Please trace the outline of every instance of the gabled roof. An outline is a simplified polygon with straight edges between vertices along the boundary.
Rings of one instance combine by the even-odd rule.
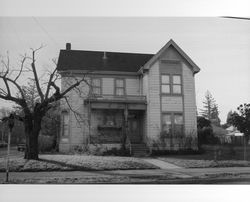
[[[57,67],[59,71],[72,70],[76,70],[99,71],[109,71],[130,72],[136,72],[148,61],[153,57],[153,54],[128,53],[114,52],[92,51],[72,50],[60,50],[60,52]]]
[[[171,39],[170,40],[170,41],[157,52],[148,62],[144,65],[145,69],[149,69],[147,68],[152,65],[161,55],[164,51],[172,45],[185,60],[192,66],[194,73],[198,73],[200,70],[200,69],[191,59],[175,42]]]

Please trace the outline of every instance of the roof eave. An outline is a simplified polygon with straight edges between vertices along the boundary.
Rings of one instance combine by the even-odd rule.
[[[167,48],[171,45],[181,54],[193,68],[193,70],[194,74],[198,73],[200,70],[200,69],[192,60],[172,39],[170,39],[165,46],[164,46],[149,60],[143,67],[144,69],[148,69],[160,56]]]

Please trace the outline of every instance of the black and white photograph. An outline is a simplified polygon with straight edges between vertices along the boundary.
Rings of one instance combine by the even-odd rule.
[[[250,16],[241,15],[191,16],[104,16],[70,16],[66,14],[57,16],[10,15],[0,16],[0,184],[5,185],[129,185],[177,185],[246,185],[250,185]]]

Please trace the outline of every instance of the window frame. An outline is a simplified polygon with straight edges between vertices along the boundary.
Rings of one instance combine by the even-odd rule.
[[[162,95],[167,95],[182,96],[183,94],[183,87],[182,83],[183,85],[182,75],[180,74],[175,74],[165,73],[161,73],[160,76],[160,91]],[[165,85],[169,85],[170,91],[169,93],[166,93],[162,91],[162,86]],[[180,84],[174,84],[173,78],[175,77],[173,76],[179,76],[180,78]],[[169,76],[169,83],[163,83],[162,78],[162,76]],[[174,86],[180,86],[181,92],[179,93],[174,93]]]
[[[161,86],[160,84],[161,91],[161,95],[162,94],[170,95],[171,93],[171,75],[169,74],[163,73],[165,74],[161,74],[160,79],[161,80],[160,82]],[[164,85],[168,85],[169,87],[169,93],[163,92],[162,90],[162,86]],[[164,76],[168,76],[169,78],[169,83],[163,83],[163,79],[161,78]]]
[[[70,122],[69,124],[70,120],[70,115],[68,111],[63,111],[61,112],[62,116],[62,124],[63,122],[62,127],[62,137],[69,137],[69,131],[70,133],[69,128]],[[68,117],[68,123],[65,124],[65,115],[69,116]],[[66,126],[67,127],[67,131],[68,131],[66,135],[65,130]]]
[[[183,138],[184,136],[184,113],[182,112],[162,112],[161,117],[161,132],[165,132],[163,130],[164,125],[163,120],[164,115],[170,115],[171,125],[170,129],[171,127],[170,135],[167,136],[170,138]],[[175,124],[175,115],[181,115],[182,117],[182,124]],[[181,125],[182,130],[181,135],[176,135],[176,125]]]
[[[126,82],[125,78],[115,78],[114,81],[114,95],[116,96],[120,96],[121,97],[126,96]],[[122,80],[123,82],[123,87],[118,87],[117,84],[117,80]],[[117,93],[117,89],[123,89],[123,93],[124,91],[123,95],[118,95]]]
[[[93,77],[92,79],[91,77],[91,95],[98,95],[96,96],[101,95],[102,95],[102,78],[97,77]],[[100,86],[95,86],[94,84],[94,80],[99,80],[100,82]],[[100,94],[98,94],[94,93],[94,89],[99,89],[100,90]]]
[[[182,95],[183,90],[182,87],[182,75],[180,74],[174,74],[170,77],[172,77],[172,94],[175,95]],[[180,84],[175,84],[174,82],[174,78],[173,80],[174,76],[179,76],[180,78]],[[180,88],[181,92],[179,93],[174,93],[174,86],[180,86]]]

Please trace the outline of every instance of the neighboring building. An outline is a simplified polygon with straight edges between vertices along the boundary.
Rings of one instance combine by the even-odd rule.
[[[128,133],[127,145],[145,145],[150,151],[155,150],[168,150],[197,149],[197,129],[196,116],[195,83],[194,76],[200,69],[183,51],[172,39],[165,46],[154,55],[150,54],[127,53],[111,52],[91,51],[71,50],[71,44],[66,44],[66,50],[61,50],[58,62],[58,70],[62,76],[62,90],[66,88],[67,84],[75,81],[75,77],[80,78],[85,77],[89,85],[83,84],[76,90],[70,91],[68,100],[71,106],[81,114],[82,119],[79,122],[64,101],[61,106],[62,110],[62,122],[59,151],[63,152],[67,152],[73,149],[77,146],[94,145],[107,149],[116,148],[120,147],[124,137],[124,133]]]

